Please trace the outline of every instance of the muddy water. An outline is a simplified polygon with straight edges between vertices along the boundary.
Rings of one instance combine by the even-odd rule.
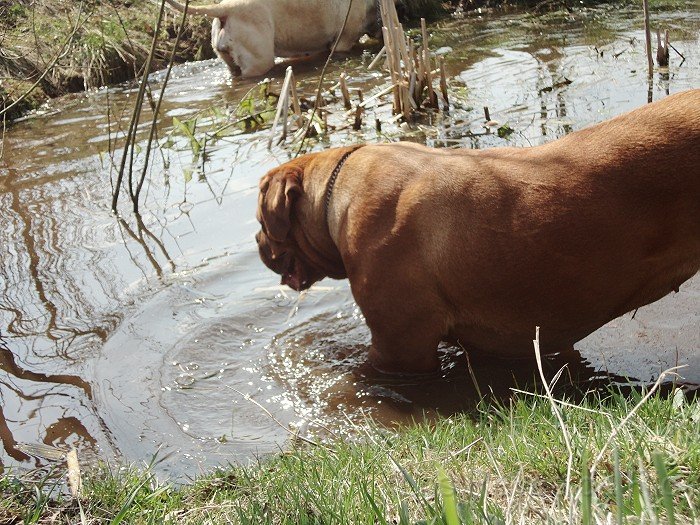
[[[167,140],[173,116],[183,121],[197,117],[199,129],[215,126],[253,84],[231,81],[222,63],[205,62],[177,68],[167,92],[159,134],[164,146],[153,158],[141,222],[123,206],[122,221],[110,214],[110,147],[126,124],[136,89],[127,86],[56,101],[48,114],[17,124],[5,138],[5,157],[0,163],[0,434],[0,466],[41,466],[48,451],[35,445],[77,446],[82,458],[130,461],[160,460],[158,471],[183,479],[216,464],[241,461],[288,446],[285,425],[305,434],[344,435],[370,417],[387,424],[470,409],[479,389],[505,396],[512,385],[527,385],[534,369],[525,364],[488,361],[458,349],[443,348],[441,374],[416,380],[369,376],[363,366],[369,335],[345,282],[326,280],[301,295],[287,289],[259,262],[254,241],[257,180],[267,169],[289,158],[294,148],[282,145],[266,150],[267,133],[235,133],[207,146],[204,160],[193,158],[188,139],[177,133]],[[447,148],[539,144],[665,95],[700,85],[700,13],[695,3],[654,15],[671,33],[675,47],[687,58],[683,64],[672,51],[670,71],[655,74],[652,89],[648,88],[640,18],[634,10],[606,7],[535,16],[512,13],[487,13],[442,21],[433,27],[435,47],[442,47],[451,78],[452,110],[449,116],[429,119],[409,130],[392,125],[386,104],[371,109],[362,132],[339,129],[314,149],[364,140],[413,140]],[[696,276],[673,295],[612,322],[576,345],[582,355],[549,358],[550,370],[566,361],[579,379],[608,372],[649,382],[670,365],[689,364],[681,373],[688,382],[700,383],[700,279]],[[355,55],[337,60],[328,75],[332,81],[344,66],[367,95],[384,82],[380,74],[362,69],[369,57]],[[315,62],[295,68],[303,93],[312,94],[320,65]],[[504,139],[483,126],[483,105],[491,109],[491,118],[515,130]],[[344,128],[340,105],[330,123]],[[478,387],[468,374],[468,355]],[[382,133],[374,128],[375,117],[383,122]]]

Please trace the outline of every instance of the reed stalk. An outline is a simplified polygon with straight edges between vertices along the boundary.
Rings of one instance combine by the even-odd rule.
[[[399,21],[393,0],[380,0],[380,11],[383,27],[384,47],[369,66],[374,67],[378,62],[381,55],[386,54],[386,66],[389,71],[394,98],[393,107],[393,115],[401,115],[404,121],[410,121],[425,101],[425,107],[438,109],[437,97],[433,84],[433,74],[431,63],[428,33],[425,19],[421,19],[421,29],[422,45],[417,48],[405,34],[403,26]],[[445,108],[449,108],[446,79],[441,77],[441,86]]]

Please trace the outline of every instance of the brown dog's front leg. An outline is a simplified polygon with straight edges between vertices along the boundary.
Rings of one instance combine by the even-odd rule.
[[[384,318],[375,322],[366,316],[367,323],[372,333],[372,343],[368,358],[371,365],[380,372],[392,374],[409,374],[435,372],[439,369],[439,361],[437,351],[437,347],[442,337],[439,328],[439,320],[429,316],[413,316],[407,319],[400,319],[397,325],[394,320]]]
[[[432,286],[421,282],[416,276],[425,274],[421,269],[412,269],[405,265],[397,268],[389,264],[370,264],[360,268],[354,268],[348,273],[354,297],[364,316],[372,336],[372,343],[368,358],[371,365],[380,372],[392,374],[413,374],[434,372],[440,369],[437,348],[439,343],[446,334],[446,321],[449,317],[442,306]],[[380,253],[366,254],[366,259],[373,263],[380,260],[388,261],[390,256]]]

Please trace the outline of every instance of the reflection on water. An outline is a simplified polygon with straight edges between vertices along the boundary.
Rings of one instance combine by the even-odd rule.
[[[301,295],[279,286],[277,277],[260,263],[254,241],[257,180],[267,170],[292,154],[281,148],[265,149],[266,134],[236,134],[206,146],[206,163],[193,158],[186,139],[173,134],[173,144],[154,155],[143,217],[110,214],[112,151],[122,135],[135,89],[132,85],[59,100],[56,114],[24,121],[9,132],[0,169],[0,386],[0,465],[41,466],[35,446],[77,447],[82,457],[94,450],[103,459],[146,460],[158,453],[163,471],[179,477],[195,475],[207,465],[249,458],[284,447],[288,436],[278,424],[321,435],[345,435],[368,416],[389,425],[470,410],[481,394],[507,398],[511,387],[532,388],[533,363],[492,361],[461,348],[441,348],[441,373],[417,378],[388,378],[371,373],[365,362],[369,333],[346,283],[326,280]],[[645,103],[648,95],[640,14],[614,6],[542,15],[488,14],[445,20],[433,28],[434,47],[450,47],[446,62],[451,75],[451,114],[431,117],[400,138],[446,147],[483,147],[540,144]],[[696,276],[676,294],[611,323],[576,345],[579,352],[549,357],[545,365],[550,376],[566,363],[569,383],[589,386],[591,378],[605,371],[649,381],[670,365],[689,364],[682,374],[691,382],[700,383],[700,279]],[[213,60],[177,68],[166,95],[159,136],[166,138],[173,116],[183,120],[197,116],[200,128],[213,121],[211,107],[227,112],[253,84],[230,81],[225,66]],[[673,44],[687,56],[684,65],[672,56],[671,68],[653,79],[652,98],[700,85],[700,13],[690,3],[685,10],[657,14],[656,19],[672,29]],[[358,141],[396,140],[387,104],[367,109],[367,129],[337,131],[318,148]],[[366,72],[367,56],[341,59],[328,74],[334,79],[342,65],[351,71],[350,84],[368,94],[385,82],[379,72]],[[314,91],[319,64],[308,64],[296,71],[304,94]],[[329,123],[341,127],[344,123],[340,104]],[[505,123],[515,131],[501,139],[495,130]],[[496,126],[485,126],[483,107],[487,106]],[[383,133],[374,129],[374,118],[384,121]]]

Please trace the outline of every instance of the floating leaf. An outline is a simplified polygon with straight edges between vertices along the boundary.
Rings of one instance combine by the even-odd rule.
[[[502,138],[506,138],[511,135],[514,131],[515,130],[508,125],[509,124],[504,124],[497,129],[497,133],[498,137]]]

